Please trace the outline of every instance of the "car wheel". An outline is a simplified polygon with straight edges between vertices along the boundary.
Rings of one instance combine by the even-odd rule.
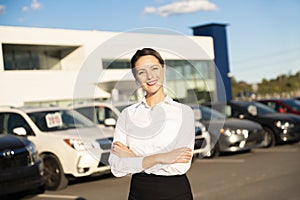
[[[47,190],[57,190],[65,188],[68,184],[68,180],[65,175],[63,171],[60,163],[58,159],[53,155],[42,155],[42,157],[44,165],[44,172],[45,186]]]
[[[208,152],[206,156],[207,158],[211,158],[218,157],[220,155],[220,151],[219,144],[217,141],[214,146],[213,144],[213,148]]]
[[[264,127],[265,133],[263,142],[263,146],[267,148],[275,146],[275,137],[273,132],[270,128],[266,127]]]

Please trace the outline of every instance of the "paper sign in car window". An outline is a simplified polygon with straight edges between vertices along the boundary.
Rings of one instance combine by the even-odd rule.
[[[251,115],[256,116],[257,114],[257,110],[256,106],[252,105],[249,105],[248,107],[248,111]]]
[[[63,124],[61,114],[58,112],[54,113],[51,113],[47,114],[45,118],[46,118],[47,127],[49,128],[58,127],[62,126]]]

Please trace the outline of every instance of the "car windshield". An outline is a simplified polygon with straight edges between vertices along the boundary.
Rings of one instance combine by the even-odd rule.
[[[193,110],[196,111],[198,110],[196,109],[200,109],[201,113],[199,114],[201,115],[200,120],[221,120],[226,118],[227,117],[223,114],[215,110],[205,106],[200,106],[198,107],[193,107]]]
[[[290,100],[284,100],[285,103],[290,106],[293,110],[298,111],[300,111],[300,100],[292,99],[288,99]]]
[[[50,131],[58,131],[71,129],[80,128],[86,128],[95,126],[95,124],[94,123],[83,116],[76,111],[72,110],[52,110],[50,111],[44,111],[28,113],[29,116],[41,131],[49,132]]]
[[[255,102],[244,102],[240,104],[241,106],[247,110],[250,114],[255,116],[259,115],[263,115],[267,114],[276,113],[276,111],[275,111],[271,108],[261,103]]]

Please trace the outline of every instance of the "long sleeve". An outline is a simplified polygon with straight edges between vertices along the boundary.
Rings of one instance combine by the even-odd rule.
[[[133,173],[137,173],[143,171],[142,164],[143,157],[135,157],[121,158],[117,156],[111,152],[110,155],[109,159],[109,163],[111,168],[111,172],[112,172],[114,176],[119,177],[127,175]],[[117,124],[115,129],[114,138],[113,142],[118,141],[124,144],[127,144],[126,138],[127,136],[125,132],[124,131],[126,123],[125,122],[125,113],[122,113],[118,119]]]

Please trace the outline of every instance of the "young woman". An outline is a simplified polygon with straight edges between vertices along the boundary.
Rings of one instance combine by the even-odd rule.
[[[146,92],[146,95],[142,101],[130,106],[123,110],[117,122],[112,149],[109,160],[112,172],[115,176],[119,177],[132,174],[128,200],[157,200],[161,199],[178,200],[189,200],[193,199],[190,185],[186,173],[190,167],[193,151],[195,135],[194,120],[194,115],[192,109],[187,106],[174,101],[164,92],[163,84],[165,79],[166,67],[164,61],[158,52],[150,48],[145,48],[136,52],[131,60],[132,72],[136,80]]]

